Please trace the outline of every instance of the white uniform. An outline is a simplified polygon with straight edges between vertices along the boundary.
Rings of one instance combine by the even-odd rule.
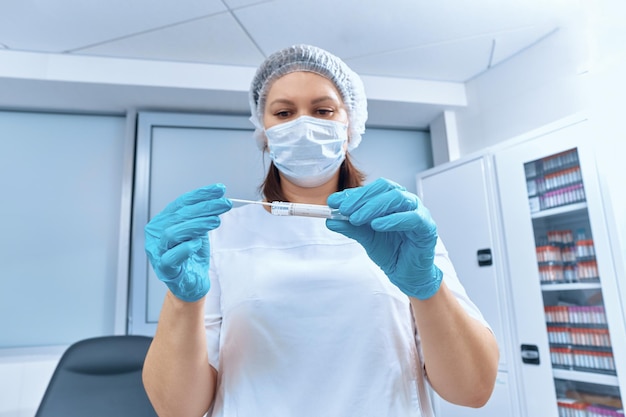
[[[324,219],[272,216],[260,205],[246,205],[221,215],[222,225],[210,233],[211,252],[210,269],[211,288],[206,300],[206,330],[210,364],[218,370],[218,387],[213,410],[207,415],[217,417],[321,417],[375,416],[396,417],[420,416],[417,392],[419,338],[416,334],[408,297],[393,285],[357,242],[326,228]],[[487,325],[476,307],[468,298],[457,278],[443,245],[438,241],[435,263],[444,272],[444,280],[469,314]]]

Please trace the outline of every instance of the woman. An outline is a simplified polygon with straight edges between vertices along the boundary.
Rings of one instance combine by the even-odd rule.
[[[349,221],[273,216],[262,206],[248,205],[231,211],[232,202],[224,197],[224,185],[210,185],[181,196],[146,225],[146,252],[157,275],[168,287],[157,330],[144,366],[144,385],[159,416],[243,416],[419,416],[418,385],[424,374],[435,391],[450,402],[473,407],[483,406],[493,390],[498,362],[498,347],[488,326],[461,286],[429,214],[417,197],[391,181],[379,179],[363,187],[363,175],[350,163],[349,152],[359,144],[367,116],[364,88],[358,76],[334,55],[313,46],[297,45],[272,54],[258,69],[250,90],[252,117],[260,147],[269,151],[272,163],[262,189],[266,200],[330,205],[349,217]]]

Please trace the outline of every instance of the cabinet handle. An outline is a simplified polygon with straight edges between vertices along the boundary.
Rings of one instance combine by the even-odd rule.
[[[521,347],[521,355],[523,363],[527,364],[540,365],[540,357],[538,348],[536,345],[522,344]]]
[[[492,265],[493,261],[491,249],[487,248],[488,249],[479,249],[477,252],[477,257],[478,265],[482,267],[483,266],[488,266]]]

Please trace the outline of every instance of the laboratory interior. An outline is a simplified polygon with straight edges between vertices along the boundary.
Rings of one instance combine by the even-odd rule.
[[[158,281],[145,252],[144,225],[178,195],[209,184],[225,183],[227,198],[256,201],[270,160],[254,141],[248,93],[256,69],[272,52],[296,44],[314,45],[336,54],[361,77],[367,97],[368,116],[362,142],[351,152],[352,162],[366,174],[366,184],[381,176],[402,185],[429,209],[461,283],[495,334],[499,356],[493,393],[482,407],[468,407],[445,400],[430,387],[415,416],[460,417],[571,417],[623,416],[626,395],[626,140],[623,111],[626,94],[626,6],[619,0],[436,1],[285,0],[121,1],[92,2],[15,0],[2,3],[0,22],[0,417],[71,416],[54,412],[54,404],[70,404],[76,396],[91,401],[88,409],[71,415],[94,416],[102,401],[118,402],[101,377],[117,378],[116,369],[135,376],[135,385],[120,378],[126,397],[145,396],[139,376],[147,347],[99,346],[109,358],[91,357],[88,350],[65,360],[65,355],[83,342],[120,339],[151,342],[168,288]],[[68,375],[81,378],[55,390]],[[157,415],[119,412],[110,415]]]

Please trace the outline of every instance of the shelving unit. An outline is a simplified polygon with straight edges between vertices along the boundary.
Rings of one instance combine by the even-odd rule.
[[[602,289],[602,281],[597,264],[592,232],[588,215],[585,191],[577,147],[525,163],[524,168],[537,256],[537,266],[540,280],[556,395],[559,416],[576,416],[612,415],[622,406],[611,339],[606,317]]]
[[[576,117],[545,126],[486,152],[434,168],[418,176],[418,189],[424,202],[437,217],[438,228],[466,288],[491,325],[501,348],[499,379],[503,381],[485,409],[469,411],[441,401],[440,414],[445,416],[580,417],[623,417],[622,399],[626,397],[626,327],[623,290],[615,261],[622,253],[610,238],[610,231],[617,226],[611,213],[606,211],[594,146],[596,132],[586,118]],[[613,363],[608,366],[584,362],[585,351]],[[482,266],[478,257],[487,248],[492,252],[493,265]],[[463,201],[463,210],[458,209],[458,201]]]

